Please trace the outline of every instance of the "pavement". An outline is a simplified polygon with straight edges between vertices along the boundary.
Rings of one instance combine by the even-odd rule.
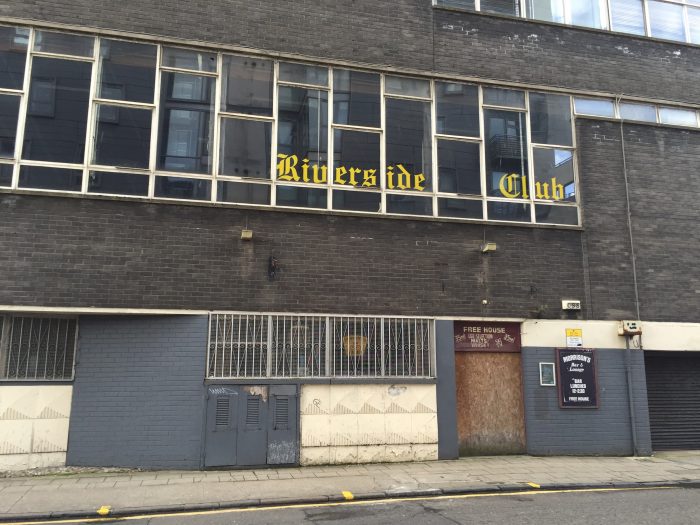
[[[86,472],[51,474],[36,476],[28,475],[0,478],[0,521],[19,521],[76,517],[123,516],[136,514],[292,504],[366,499],[511,491],[617,487],[628,488],[643,486],[700,486],[700,451],[662,453],[649,457],[549,457],[513,456],[472,457],[449,461],[242,470]]]

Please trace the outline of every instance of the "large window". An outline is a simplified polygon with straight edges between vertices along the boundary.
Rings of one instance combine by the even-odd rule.
[[[603,29],[696,44],[700,43],[700,3],[696,0],[433,0],[434,5],[488,13],[493,13],[599,29]]]
[[[52,318],[25,316],[0,316],[0,380],[33,381],[71,380],[73,376],[74,359],[77,336],[77,320],[73,318]]]
[[[348,378],[435,378],[433,321],[424,318],[302,315],[269,315],[236,313],[230,314],[216,313],[210,315],[207,377],[211,379],[246,378],[310,378],[325,377]]]

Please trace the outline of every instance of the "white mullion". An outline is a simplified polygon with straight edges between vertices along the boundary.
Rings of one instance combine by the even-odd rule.
[[[0,95],[13,95],[20,96],[24,93],[22,89],[0,88],[0,89]],[[26,64],[25,62],[25,66],[26,68]]]
[[[273,118],[271,136],[271,168],[270,178],[271,182],[270,193],[270,205],[275,207],[276,203],[277,166],[277,150],[278,136],[279,116],[278,112],[279,100],[279,87],[278,83],[279,73],[279,61],[273,61],[273,110],[272,114]]]
[[[220,111],[222,94],[223,70],[223,57],[221,53],[217,53],[217,70],[218,74],[215,80],[215,90],[213,134],[211,147],[212,147],[211,155],[212,161],[212,180],[210,196],[210,201],[217,202],[218,186],[218,179],[220,159],[221,143],[221,126]]]
[[[527,141],[527,147],[526,149],[528,158],[527,167],[527,178],[529,191],[530,213],[531,222],[533,225],[536,221],[535,210],[535,186],[534,155],[534,149],[532,144],[531,135],[530,102],[529,96],[530,92],[525,92],[525,120],[526,126],[525,133],[525,137]]]
[[[91,72],[91,79],[86,130],[86,137],[84,149],[83,168],[83,175],[81,189],[81,193],[87,193],[89,181],[89,171],[87,167],[91,162],[96,144],[97,110],[97,105],[94,101],[97,91],[97,83],[99,80],[99,73],[100,62],[99,58],[100,38],[93,38],[93,62]]]
[[[22,165],[41,167],[48,167],[68,169],[77,170],[83,169],[84,164],[72,163],[64,163],[53,161],[46,161],[26,160],[22,161]],[[65,190],[54,190],[57,191],[67,191]]]
[[[406,95],[390,93],[387,93],[386,96],[388,97],[405,100],[409,100],[425,102],[431,102],[431,96],[426,97]],[[419,79],[425,81],[430,83],[430,79]]]
[[[685,42],[691,43],[691,35],[689,17],[688,9],[689,9],[687,5],[683,5],[683,20],[685,36]]]
[[[332,123],[332,128],[337,129],[352,131],[373,133],[377,134],[381,134],[381,129],[376,127],[361,126],[355,125],[344,124]]]
[[[104,105],[111,105],[128,108],[136,109],[153,110],[154,104],[150,103],[136,102],[125,100],[110,99],[100,98],[98,95],[93,98],[93,103]],[[96,90],[96,94],[98,93]]]
[[[155,172],[157,167],[159,128],[159,121],[161,101],[160,97],[162,73],[160,67],[162,59],[162,45],[157,45],[157,50],[153,99],[154,107],[152,111],[152,118],[150,144],[151,148],[149,162],[149,169],[150,171],[149,178],[148,198],[153,198],[155,193]]]
[[[475,0],[475,10],[478,11],[476,12],[481,11],[481,0]]]
[[[161,65],[160,70],[164,71],[176,73],[180,73],[198,76],[216,77],[219,74],[216,72],[195,70]]]
[[[380,124],[381,128],[380,151],[380,176],[379,185],[381,197],[379,214],[387,214],[386,199],[386,170],[387,166],[386,162],[386,142],[387,138],[386,125],[386,102],[385,83],[386,75],[380,73]]]
[[[578,143],[576,129],[576,120],[574,114],[574,106],[573,97],[569,96],[570,113],[571,121],[572,143],[573,148],[572,153],[574,179],[575,199],[574,203],[577,209],[578,225],[582,225],[581,197],[580,192],[581,186],[579,178],[578,161]]]
[[[278,85],[283,86],[294,87],[317,90],[330,91],[329,85],[321,85],[302,83],[298,82],[286,81],[278,80]],[[330,79],[330,73],[329,76]]]
[[[25,59],[25,66],[23,84],[22,90],[23,94],[20,103],[18,123],[16,131],[15,154],[15,159],[11,188],[14,189],[18,188],[20,169],[20,164],[22,157],[24,142],[24,135],[26,127],[26,117],[28,112],[31,71],[33,63],[33,56],[31,52],[34,42],[36,30],[29,27],[30,31]]]
[[[436,133],[435,136],[438,139],[454,141],[474,143],[479,143],[480,139],[474,136],[461,136]]]
[[[610,31],[612,26],[611,27],[610,16],[611,18],[610,10],[608,7],[608,0],[598,0],[599,9],[601,12],[601,29],[608,31]]]
[[[87,167],[91,170],[103,172],[116,172],[128,174],[147,175],[150,173],[148,168],[144,168],[122,167],[118,166],[102,165],[93,163],[89,163]]]
[[[437,106],[435,85],[435,81],[431,80],[429,84],[431,95],[430,109],[431,121],[430,138],[431,146],[431,173],[432,201],[432,217],[438,217],[438,201],[437,194],[439,181],[438,180],[438,152],[436,119],[437,111],[436,105]]]
[[[486,220],[488,216],[487,201],[486,166],[485,158],[486,160],[485,147],[486,140],[485,133],[485,112],[483,104],[483,86],[478,86],[479,127],[479,131],[481,139],[480,148],[480,174],[481,188],[482,210],[482,220]]]
[[[644,21],[645,29],[645,34],[648,38],[652,36],[651,29],[650,13],[649,4],[648,0],[643,0]]]
[[[333,102],[333,77],[334,67],[328,68],[328,85],[329,87],[327,101],[327,148],[326,163],[328,167],[328,175],[326,183],[327,193],[327,198],[326,209],[331,211],[332,207],[333,188],[332,185],[333,181],[334,165],[334,138],[333,117],[334,113]],[[321,164],[319,158],[319,170]],[[319,111],[320,114],[320,106]]]
[[[244,120],[249,120],[267,122],[272,122],[274,119],[274,117],[270,117],[263,115],[255,115],[242,113],[232,112],[225,111],[219,110],[219,118],[234,118]]]
[[[74,61],[87,62],[92,62],[95,60],[94,51],[92,57],[79,56],[66,54],[37,51],[31,50],[32,55],[41,57]],[[93,37],[95,41],[97,39]]]

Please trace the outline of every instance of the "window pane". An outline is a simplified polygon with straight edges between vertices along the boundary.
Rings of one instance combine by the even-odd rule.
[[[483,92],[484,104],[525,109],[525,93],[521,91],[507,89],[493,88],[484,88]]]
[[[162,77],[161,94],[161,103],[158,144],[158,169],[181,172],[204,173],[211,173],[211,145],[214,86],[214,78],[178,73],[164,72]]]
[[[659,110],[660,123],[676,125],[698,127],[696,111],[690,110],[660,107]]]
[[[35,31],[34,51],[53,53],[85,57],[92,57],[94,52],[94,38],[92,37],[71,34],[42,31]]]
[[[279,80],[289,82],[321,86],[328,87],[328,68],[294,63],[282,62],[279,65]]]
[[[521,222],[531,222],[530,211],[530,204],[522,202],[513,202],[491,201],[487,203],[488,220],[510,221]]]
[[[610,100],[574,98],[575,113],[579,114],[608,117],[615,117],[614,103]]]
[[[0,157],[14,158],[20,97],[7,95],[0,95]]]
[[[528,170],[528,150],[527,139],[525,135],[525,114],[520,112],[514,112],[494,110],[485,110],[486,152],[486,190],[488,195],[512,198],[529,198],[527,178]]]
[[[220,174],[233,176],[270,179],[272,122],[267,122],[229,118],[225,118],[221,120],[220,155]]]
[[[29,29],[8,27],[0,26],[0,88],[18,89],[22,89],[23,85],[26,56],[26,52],[28,45],[29,33]]]
[[[632,120],[650,122],[657,122],[656,107],[652,105],[637,104],[631,103],[626,103],[622,102],[620,105],[620,117],[627,120]]]
[[[149,168],[151,123],[152,115],[150,110],[137,109],[105,105],[98,105],[97,115],[94,163],[111,166],[142,168]]]
[[[578,212],[577,207],[565,206],[538,205],[535,206],[536,222],[541,223],[561,224],[570,225],[578,225]]]
[[[688,14],[690,34],[690,39],[692,43],[696,44],[700,44],[700,9],[688,8]]]
[[[48,167],[28,166],[22,166],[20,170],[19,188],[25,188],[46,189],[72,191],[81,191],[83,171],[79,170],[73,170]]]
[[[527,14],[528,18],[553,22],[564,23],[565,21],[563,0],[528,0],[528,10]]]
[[[156,45],[139,44],[130,42],[102,39],[100,46],[100,71],[99,98],[149,103],[153,103],[154,97],[155,71],[157,58],[157,49]]]
[[[265,184],[254,184],[224,181],[218,182],[217,199],[220,202],[253,204],[270,205],[270,186]]]
[[[328,92],[319,90],[282,86],[279,89],[278,114],[278,134],[277,141],[278,153],[277,176],[279,180],[299,182],[303,180],[302,164],[308,164],[312,173],[316,165],[320,174],[322,167],[327,166],[328,118]]]
[[[211,181],[210,180],[181,178],[177,177],[157,176],[155,183],[155,196],[158,197],[182,199],[195,200],[210,200]]]
[[[387,179],[386,183],[388,189],[410,189],[420,191],[432,190],[432,151],[431,144],[430,103],[418,101],[394,99],[388,98],[386,102],[386,147]]]
[[[605,16],[601,13],[599,0],[568,0],[571,20],[571,24],[576,25],[594,28],[604,28],[608,25],[603,22]]]
[[[483,219],[483,215],[482,200],[472,200],[448,198],[438,198],[438,213],[440,216],[447,217],[475,219]]]
[[[573,152],[569,150],[535,148],[533,154],[535,177],[535,199],[576,202],[573,160]]]
[[[537,143],[572,146],[572,131],[570,98],[566,96],[537,93],[529,93],[530,102],[531,136],[532,142]]]
[[[149,179],[148,175],[131,174],[107,172],[91,172],[89,177],[88,186],[88,192],[93,193],[123,195],[148,196]]]
[[[14,166],[11,164],[0,164],[0,186],[7,186],[7,187],[11,186]]]
[[[437,0],[435,5],[441,6],[452,7],[471,10],[475,10],[475,0]]]
[[[478,86],[457,83],[435,82],[436,98],[437,132],[442,134],[479,137],[480,133],[479,124],[479,113]]]
[[[162,62],[163,67],[170,67],[205,72],[216,72],[217,68],[217,55],[213,53],[185,49],[164,47],[163,51]]]
[[[344,124],[371,127],[380,127],[380,76],[376,74],[340,69],[335,69],[333,73],[333,82],[334,86],[333,99],[334,122],[338,124]]]
[[[480,144],[440,139],[438,143],[438,176],[440,192],[466,194],[481,195],[480,154]]]
[[[430,98],[430,83],[426,80],[405,77],[385,76],[385,93],[390,94]]]
[[[373,192],[360,192],[333,190],[333,208],[337,210],[375,212],[379,212],[381,205],[381,194]]]
[[[272,116],[273,82],[273,61],[244,56],[224,55],[223,60],[222,92],[221,111],[258,115]]]
[[[320,208],[325,209],[327,206],[327,190],[314,188],[286,186],[276,186],[276,205],[285,206],[315,208]]]
[[[430,216],[433,214],[432,209],[432,198],[413,195],[405,195],[387,194],[386,199],[387,213],[418,215],[426,215]]]
[[[83,163],[89,98],[90,79],[92,66],[90,63],[40,57],[33,58],[31,82],[24,140],[23,155],[24,159],[76,163]]]
[[[648,4],[651,36],[659,38],[681,41],[685,41],[685,34],[683,16],[683,7],[679,5],[664,2],[660,2],[653,0],[649,0]]]
[[[344,185],[360,188],[379,188],[380,166],[380,134],[337,129],[334,132],[334,161],[333,184]]]
[[[481,12],[487,12],[505,14],[519,16],[520,12],[519,5],[520,0],[481,0]]]
[[[612,30],[639,35],[645,35],[643,0],[610,0],[611,6]]]

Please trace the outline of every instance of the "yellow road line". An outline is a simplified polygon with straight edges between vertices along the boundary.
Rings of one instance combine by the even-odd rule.
[[[132,515],[121,517],[115,516],[107,518],[94,518],[8,522],[2,525],[32,525],[55,524],[90,523],[112,522],[187,516],[201,516],[230,513],[254,512],[293,509],[301,509],[355,505],[366,505],[389,504],[404,502],[482,498],[491,497],[577,493],[632,491],[673,489],[678,487],[665,486],[649,487],[621,488],[562,489],[558,490],[537,490],[468,494],[375,499],[377,500],[356,500],[337,502],[300,504],[221,509],[201,511],[159,513]]]
[[[533,488],[538,489],[542,487],[538,484],[533,482],[527,482],[527,486],[528,485]]]

